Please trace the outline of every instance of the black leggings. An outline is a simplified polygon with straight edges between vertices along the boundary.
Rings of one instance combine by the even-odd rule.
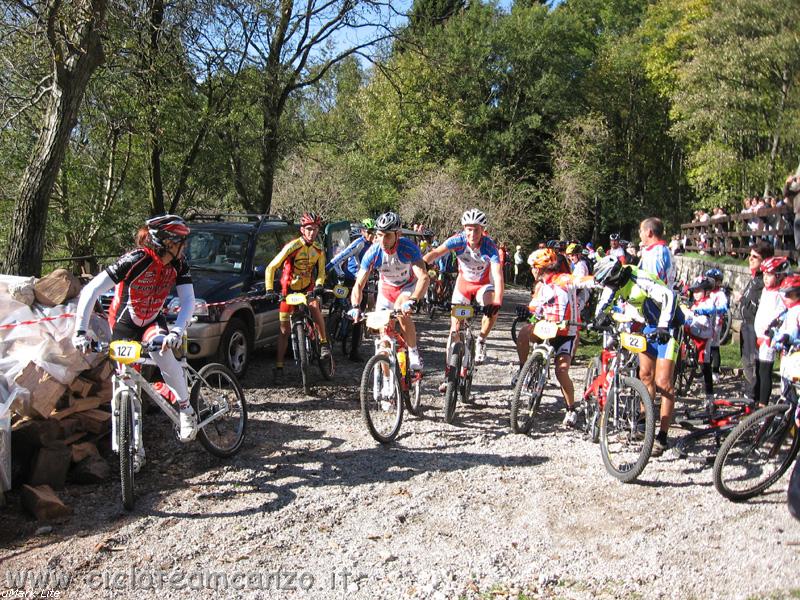
[[[703,363],[702,366],[702,371],[704,380],[705,394],[710,396],[714,394],[713,386],[712,367],[712,363]]]
[[[772,390],[772,377],[773,361],[767,361],[757,360],[756,379],[754,387],[754,396],[757,402],[764,405],[768,404]]]
[[[711,346],[711,364],[713,373],[720,374],[720,367],[721,359],[720,348],[717,346]]]

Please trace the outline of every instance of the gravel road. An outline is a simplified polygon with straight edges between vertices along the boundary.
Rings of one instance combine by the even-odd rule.
[[[523,302],[523,292],[512,290],[489,345],[489,361],[478,369],[473,388],[475,405],[459,405],[454,425],[443,423],[443,397],[436,392],[442,367],[446,319],[419,319],[426,371],[423,418],[406,415],[399,438],[389,448],[376,445],[361,422],[356,386],[362,366],[339,359],[334,385],[317,386],[315,397],[304,397],[298,387],[275,388],[270,381],[271,355],[258,354],[244,383],[251,410],[246,448],[228,463],[212,458],[197,444],[182,446],[174,438],[162,414],[147,417],[145,437],[149,461],[137,481],[137,509],[129,514],[122,511],[117,481],[105,486],[70,486],[60,495],[76,511],[71,519],[44,529],[20,512],[16,496],[0,514],[0,589],[54,590],[69,598],[96,597],[307,598],[779,598],[800,596],[800,523],[793,521],[785,506],[788,475],[765,494],[745,504],[732,504],[718,495],[712,484],[710,463],[679,458],[671,452],[650,462],[637,484],[620,484],[605,473],[597,446],[579,432],[562,428],[556,388],[550,388],[541,419],[530,436],[513,435],[508,428],[509,380],[515,355],[509,333],[514,303]],[[583,382],[583,365],[578,365],[574,381]],[[723,389],[734,390],[740,385],[730,378]],[[297,385],[298,376],[290,372],[288,386]],[[29,576],[24,586],[13,578]]]

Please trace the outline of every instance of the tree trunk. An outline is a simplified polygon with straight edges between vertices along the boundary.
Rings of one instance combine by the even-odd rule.
[[[94,0],[84,22],[75,24],[74,30],[80,34],[79,38],[65,41],[58,39],[69,26],[58,19],[59,3],[54,3],[48,19],[48,36],[53,52],[53,82],[39,135],[30,161],[23,176],[13,214],[10,233],[2,265],[2,272],[17,275],[40,275],[45,239],[45,230],[51,194],[68,146],[70,135],[77,122],[78,112],[91,75],[103,61],[102,41],[98,29],[104,25],[106,8],[106,0]]]
[[[784,69],[782,78],[781,95],[775,125],[771,147],[763,196],[768,197],[774,173],[775,162],[779,146],[780,138],[780,132],[782,125],[782,117],[784,110],[785,104],[789,89],[789,73]]]
[[[265,102],[262,137],[262,154],[260,163],[258,209],[264,215],[269,214],[271,206],[275,173],[278,161],[279,144],[278,140],[279,114],[269,103]]]
[[[147,59],[148,72],[146,82],[146,87],[150,105],[149,112],[149,138],[150,148],[149,171],[150,194],[151,216],[166,213],[161,168],[161,160],[162,148],[160,142],[160,120],[156,97],[158,85],[158,67],[157,62],[160,51],[160,43],[164,14],[164,5],[163,0],[152,0],[149,4],[149,18],[150,38]]]

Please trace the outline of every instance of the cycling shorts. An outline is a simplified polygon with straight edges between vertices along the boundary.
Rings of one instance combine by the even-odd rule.
[[[287,304],[285,300],[282,300],[279,305],[279,322],[289,322],[291,313],[295,310],[295,306]],[[295,290],[289,289],[287,293],[303,293],[307,294],[312,291],[314,287],[313,283],[304,289],[299,290]]]
[[[577,336],[557,336],[551,339],[551,343],[554,349],[554,356],[565,354],[573,357],[576,346],[575,341]]]
[[[645,353],[652,358],[669,360],[674,362],[677,358],[679,350],[679,346],[676,333],[674,328],[670,328],[671,336],[669,340],[665,343],[660,343],[653,339],[648,338]],[[656,331],[657,327],[646,325],[643,330],[645,336]]]
[[[168,335],[168,327],[166,319],[163,314],[159,314],[154,320],[147,324],[143,325],[138,325],[133,322],[126,311],[120,319],[116,321],[112,330],[112,341],[122,340],[148,342],[158,335]]]
[[[452,297],[451,304],[469,304],[475,299],[481,306],[485,306],[485,293],[494,291],[494,286],[490,283],[473,282],[467,281],[463,278],[459,276],[456,281]]]
[[[378,310],[389,310],[393,309],[399,296],[403,294],[412,294],[416,286],[416,280],[414,280],[400,287],[391,285],[381,281],[379,285],[379,289],[375,309]]]

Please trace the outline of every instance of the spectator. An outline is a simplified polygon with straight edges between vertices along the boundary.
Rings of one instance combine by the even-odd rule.
[[[671,252],[675,255],[683,253],[683,248],[680,236],[676,234],[672,236],[669,244],[669,248]]]
[[[795,249],[800,253],[800,176],[795,175],[788,177],[785,183],[783,193],[785,204],[793,206],[794,216],[794,224],[793,222]]]
[[[523,283],[523,280],[526,279],[525,272],[525,257],[521,245],[516,245],[516,251],[514,255],[514,276],[513,280],[514,284],[517,284],[519,278],[519,283]],[[522,278],[520,280],[520,274],[522,274]]]
[[[754,322],[764,284],[760,268],[763,260],[773,256],[774,252],[773,248],[767,241],[760,241],[750,247],[748,262],[751,274],[751,279],[742,293],[734,292],[734,299],[739,303],[740,317],[742,321],[740,335],[740,350],[744,375],[748,384],[747,390],[751,400],[755,401],[754,387],[756,382],[757,341]]]

